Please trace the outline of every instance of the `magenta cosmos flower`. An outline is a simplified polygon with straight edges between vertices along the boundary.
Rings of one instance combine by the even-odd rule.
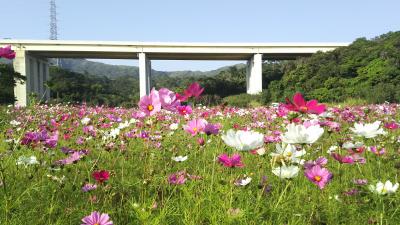
[[[193,82],[185,91],[184,89],[183,95],[177,93],[176,96],[180,101],[185,101],[189,98],[192,97],[196,97],[194,98],[198,99],[204,90],[204,88],[201,88],[200,84],[196,82]]]
[[[328,169],[321,167],[318,165],[316,165],[309,169],[306,169],[304,173],[307,178],[308,179],[315,184],[321,189],[323,189],[328,182],[329,182],[332,177],[332,175],[328,170]]]
[[[186,96],[195,97],[197,100],[204,90],[204,88],[201,88],[200,84],[196,82],[192,83],[184,92],[184,93]]]
[[[180,115],[187,115],[192,113],[192,108],[190,106],[186,105],[181,105],[183,106],[178,106],[177,109]]]
[[[194,119],[190,121],[185,125],[183,126],[184,130],[191,134],[193,136],[194,136],[198,133],[203,132],[206,125],[207,125],[207,121],[203,119]]]
[[[222,155],[218,156],[218,160],[223,166],[228,167],[236,167],[240,168],[244,167],[244,165],[241,161],[241,156],[238,154],[233,154],[232,157],[230,157],[226,154],[220,154]]]
[[[140,100],[138,104],[139,105],[139,109],[143,112],[148,116],[152,116],[153,115],[161,110],[161,104],[159,94],[154,88],[149,95],[143,96]]]
[[[110,221],[110,218],[108,214],[100,213],[96,211],[95,211],[90,214],[90,215],[83,218],[82,221],[83,222],[82,225],[113,225],[113,223],[114,222]]]
[[[11,48],[11,45],[8,45],[2,48],[0,46],[0,58],[2,58],[2,57],[7,59],[11,59],[10,60],[15,58],[16,54]]]
[[[297,93],[293,96],[293,100],[291,102],[287,97],[286,100],[287,104],[283,104],[288,110],[292,111],[296,111],[302,113],[320,114],[326,111],[326,106],[323,104],[318,104],[318,101],[316,100],[305,101],[301,93]]]

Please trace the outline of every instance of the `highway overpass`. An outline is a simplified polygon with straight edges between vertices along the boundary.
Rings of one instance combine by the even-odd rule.
[[[0,41],[0,46],[10,44],[16,53],[16,57],[13,63],[15,71],[27,77],[26,82],[17,84],[14,90],[18,105],[26,105],[28,102],[28,97],[30,93],[35,92],[43,99],[50,99],[50,91],[43,85],[49,78],[49,69],[48,58],[91,58],[114,59],[139,59],[140,96],[148,94],[151,89],[150,76],[151,78],[151,60],[247,60],[247,74],[246,79],[247,93],[252,94],[259,94],[262,90],[262,64],[263,60],[268,60],[293,59],[304,56],[309,56],[319,51],[325,52],[333,50],[338,47],[346,46],[350,43],[192,43],[146,42],[126,42],[104,41],[75,41],[53,40],[21,40],[5,39]]]

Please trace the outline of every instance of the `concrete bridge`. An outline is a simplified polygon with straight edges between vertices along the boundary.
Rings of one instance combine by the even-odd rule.
[[[116,59],[139,59],[140,97],[149,93],[151,89],[150,76],[151,78],[151,60],[247,60],[247,74],[246,78],[247,88],[247,93],[252,94],[259,94],[262,90],[262,64],[263,60],[274,59],[293,59],[303,56],[308,56],[319,51],[330,51],[342,46],[347,46],[349,43],[229,43],[190,43],[136,42],[86,41],[37,40],[16,40],[6,39],[0,41],[0,46],[11,44],[14,51],[16,51],[16,57],[13,62],[15,71],[26,77],[26,82],[17,84],[14,90],[18,105],[26,105],[28,101],[28,95],[33,92],[38,94],[41,98],[46,100],[50,98],[50,92],[44,84],[49,78],[49,69],[48,58],[93,58]]]

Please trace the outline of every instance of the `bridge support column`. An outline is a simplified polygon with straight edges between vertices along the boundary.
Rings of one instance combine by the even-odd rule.
[[[24,81],[18,81],[16,82],[16,86],[14,88],[14,95],[16,99],[16,100],[15,104],[18,105],[22,106],[26,106],[28,100],[27,91],[30,87],[28,82],[28,78]],[[13,62],[14,71],[19,73],[27,78],[27,72],[29,69],[29,65],[27,61],[26,52],[25,50],[17,49],[14,51],[16,52],[16,56]]]
[[[258,94],[262,92],[262,54],[255,54],[248,60],[247,65],[246,77],[247,93],[250,94]]]
[[[142,97],[149,94],[150,93],[151,85],[151,62],[148,58],[146,54],[147,53],[138,53],[139,63],[139,75],[140,93],[140,97]]]
[[[49,67],[47,59],[43,59],[34,57],[29,55],[24,49],[15,49],[16,57],[13,62],[14,70],[27,78],[24,82],[18,81],[14,89],[14,93],[16,100],[16,104],[22,106],[26,106],[29,102],[29,95],[32,93],[36,93],[39,100],[50,100],[50,90],[45,86],[45,82],[49,79]]]

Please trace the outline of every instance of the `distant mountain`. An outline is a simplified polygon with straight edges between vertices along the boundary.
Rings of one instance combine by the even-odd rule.
[[[115,65],[107,64],[99,62],[90,61],[85,59],[61,59],[61,67],[67,70],[78,73],[95,75],[100,76],[105,76],[109,78],[115,78],[123,76],[132,76],[138,78],[139,76],[139,69],[137,66]],[[235,67],[238,69],[243,69],[246,65],[242,63],[231,66],[227,66],[219,68],[214,70],[206,71],[193,71],[189,70],[175,71],[162,71],[152,70],[152,76],[155,77],[159,76],[178,77],[210,77],[215,76],[221,72],[229,70],[230,67]],[[0,63],[8,64],[13,62],[12,61],[1,58]],[[52,59],[51,63],[56,63]]]
[[[84,73],[101,76],[105,76],[109,78],[114,78],[124,76],[128,76],[139,77],[139,68],[136,66],[114,65],[107,64],[99,62],[90,61],[85,59],[61,59],[61,67],[64,69],[79,73]],[[156,77],[159,76],[180,77],[189,76],[193,77],[206,76],[214,76],[218,74],[222,71],[227,70],[230,66],[226,66],[215,70],[207,71],[192,71],[188,70],[180,71],[167,71],[169,72],[162,71],[152,70],[152,76]],[[233,65],[239,69],[245,67],[245,64],[238,64]]]

